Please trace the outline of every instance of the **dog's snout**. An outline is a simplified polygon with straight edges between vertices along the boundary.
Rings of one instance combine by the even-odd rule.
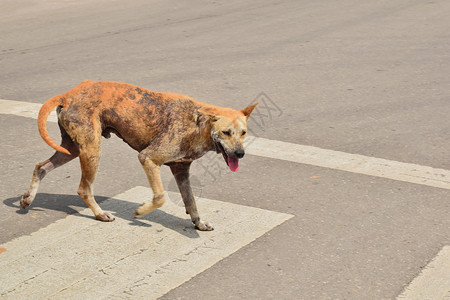
[[[234,153],[237,158],[242,158],[244,156],[245,152],[244,150],[236,150]]]

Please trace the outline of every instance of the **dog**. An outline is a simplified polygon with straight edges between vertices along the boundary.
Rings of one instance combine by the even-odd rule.
[[[130,84],[107,81],[91,81],[87,80],[62,95],[51,98],[42,105],[38,117],[38,127],[40,135],[47,144],[57,151],[49,159],[36,164],[29,189],[21,198],[20,203],[23,209],[27,208],[35,198],[41,180],[52,170],[78,157],[80,161],[82,175],[78,191],[79,195],[93,212],[96,219],[106,222],[114,221],[114,217],[109,213],[102,210],[95,200],[92,188],[99,164],[101,148],[101,137],[109,138],[112,132],[139,153],[138,158],[146,174],[154,195],[151,203],[144,203],[135,210],[135,217],[141,217],[162,206],[166,199],[160,175],[160,168],[163,164],[169,166],[179,188],[187,213],[198,230],[207,231],[214,230],[210,223],[200,220],[189,179],[189,171],[191,163],[209,151],[221,153],[230,170],[234,172],[238,170],[240,160],[245,154],[244,141],[247,131],[247,121],[258,102],[241,110],[220,107],[195,100],[187,96],[178,94],[152,91]],[[49,114],[57,107],[58,123],[61,133],[62,141],[60,146],[48,135],[46,122]]]

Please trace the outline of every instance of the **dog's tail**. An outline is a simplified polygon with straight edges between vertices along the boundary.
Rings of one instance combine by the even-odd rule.
[[[52,110],[56,107],[62,104],[62,100],[60,96],[57,96],[50,99],[43,104],[39,112],[38,117],[38,129],[41,136],[44,141],[51,147],[58,151],[70,155],[72,154],[69,151],[63,147],[59,145],[53,140],[51,138],[48,133],[47,128],[47,119]]]

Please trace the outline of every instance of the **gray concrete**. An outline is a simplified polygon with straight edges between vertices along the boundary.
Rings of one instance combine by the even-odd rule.
[[[184,93],[203,101],[238,108],[244,107],[263,90],[273,101],[274,117],[259,128],[256,117],[250,123],[256,134],[265,138],[450,170],[448,158],[450,119],[449,89],[450,52],[449,25],[450,5],[449,1],[344,1],[259,1],[255,2],[157,1],[63,1],[0,1],[0,98],[40,103],[88,78],[131,82],[151,89]],[[204,197],[293,214],[293,218],[164,296],[168,299],[179,298],[221,299],[226,298],[374,299],[395,298],[444,246],[450,244],[449,190],[248,155],[242,162],[238,173],[230,174],[219,157],[207,157],[195,163],[193,176],[196,192]],[[1,184],[0,243],[31,233],[85,207],[76,194],[79,177],[78,162],[73,162],[46,177],[31,210],[26,214],[18,209],[18,197],[28,186],[34,164],[49,157],[53,151],[38,137],[35,121],[22,117],[0,115]],[[104,142],[102,162],[95,189],[100,201],[147,182],[134,152],[116,138]],[[174,183],[166,168],[163,175],[165,185],[173,191]],[[57,137],[57,129],[51,126],[50,133]],[[205,174],[205,166],[214,172]]]

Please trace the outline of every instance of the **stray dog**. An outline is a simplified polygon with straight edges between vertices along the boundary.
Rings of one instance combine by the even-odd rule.
[[[56,150],[55,154],[47,160],[36,164],[29,190],[22,197],[20,203],[24,209],[30,205],[35,197],[41,180],[52,170],[78,157],[80,161],[82,175],[78,193],[94,214],[97,220],[108,222],[113,221],[114,217],[109,213],[103,211],[95,201],[92,188],[99,164],[101,148],[101,136],[108,138],[114,133],[132,148],[139,152],[138,158],[147,176],[154,195],[151,203],[144,203],[135,210],[135,217],[140,217],[162,206],[166,200],[160,175],[160,167],[164,164],[169,166],[175,178],[188,214],[197,229],[205,231],[213,230],[212,225],[200,220],[189,179],[189,171],[191,163],[209,151],[215,151],[222,154],[230,170],[234,172],[238,170],[238,160],[245,155],[243,141],[247,131],[247,120],[258,102],[242,110],[220,107],[197,101],[187,96],[171,93],[155,92],[129,84],[114,82],[86,80],[76,87],[61,95],[52,98],[43,104],[38,115],[38,127],[40,135],[47,144]],[[46,124],[48,116],[55,107],[57,108],[58,122],[62,138],[61,146],[52,140],[48,134]]]

